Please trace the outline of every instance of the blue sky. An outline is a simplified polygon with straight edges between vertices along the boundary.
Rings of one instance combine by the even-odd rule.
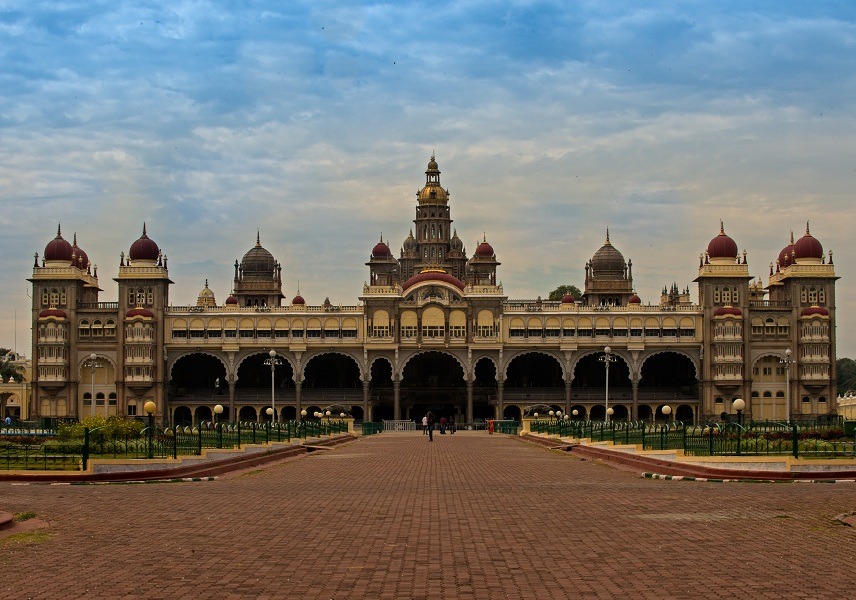
[[[635,285],[644,302],[655,302],[663,285],[693,286],[699,256],[724,219],[726,230],[748,254],[751,273],[764,279],[792,229],[799,237],[810,219],[812,232],[834,254],[838,274],[839,356],[855,356],[854,183],[856,176],[856,5],[851,2],[393,2],[58,1],[38,3],[0,0],[0,271],[0,344],[29,352],[28,282],[33,258],[54,236],[58,221],[98,265],[105,300],[114,300],[119,254],[138,238],[143,224],[169,257],[173,304],[193,303],[206,278],[220,303],[230,291],[234,263],[254,244],[257,228],[264,244],[282,264],[287,298],[299,289],[309,303],[355,303],[368,273],[364,263],[382,231],[396,254],[411,225],[427,159],[436,152],[458,232],[471,254],[484,232],[496,250],[505,291],[513,298],[534,298],[563,283],[583,284],[585,262],[601,246],[607,226],[613,243],[634,265]]]

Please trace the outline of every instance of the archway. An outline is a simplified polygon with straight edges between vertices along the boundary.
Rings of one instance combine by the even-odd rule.
[[[652,420],[652,410],[650,406],[646,405],[638,405],[638,420]]]
[[[587,420],[588,412],[585,406],[577,404],[571,407],[570,418],[574,420]],[[576,411],[576,414],[573,412]]]
[[[401,389],[401,403],[404,418],[420,419],[427,410],[434,412],[436,418],[453,417],[458,424],[463,423],[466,409],[466,392],[463,367],[452,355],[438,351],[430,351],[417,354],[408,360],[403,370]]]
[[[215,396],[223,396],[228,403],[228,388],[226,367],[220,359],[209,354],[197,353],[192,353],[180,357],[173,363],[170,374],[170,396],[174,398],[183,398],[189,401],[213,401]]]
[[[349,355],[337,353],[324,353],[313,357],[308,361],[303,371],[302,399],[305,404],[317,404],[322,407],[334,404],[348,405],[362,402],[362,381],[360,377],[360,369],[356,360]]]
[[[666,351],[655,354],[646,358],[642,366],[638,392],[639,402],[671,402],[674,407],[678,402],[699,401],[699,394],[695,366],[690,358],[677,352]]]
[[[694,415],[692,407],[686,404],[682,404],[677,407],[675,411],[675,420],[681,422],[685,424],[692,424],[694,421]]]
[[[239,409],[239,421],[257,421],[257,412],[255,408],[251,406],[244,406]]]
[[[211,408],[207,406],[198,406],[195,410],[195,422],[200,423],[204,421],[213,421],[213,414]]]
[[[492,403],[496,401],[497,395],[496,366],[494,362],[488,357],[481,357],[476,362],[474,366],[473,399],[473,416],[474,420],[481,420],[493,418],[495,413]]]
[[[536,404],[549,404],[564,407],[565,389],[561,365],[555,356],[537,352],[527,352],[513,357],[508,363],[505,371],[504,402],[516,402],[527,405]]]
[[[519,422],[522,420],[522,412],[520,407],[516,405],[506,405],[504,408],[502,418],[506,420],[513,420]]]
[[[627,421],[629,416],[628,408],[624,405],[619,404],[610,406],[613,410],[613,414],[610,420],[617,421]]]
[[[191,411],[189,407],[185,406],[179,406],[174,409],[173,416],[174,424],[182,426],[188,426],[193,424],[193,419]]]

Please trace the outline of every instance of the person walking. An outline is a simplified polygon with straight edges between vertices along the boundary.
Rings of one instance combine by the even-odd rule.
[[[427,435],[428,433],[428,419],[427,415],[422,417],[422,423],[423,435]]]
[[[434,422],[435,422],[433,413],[429,411],[425,417],[427,425],[427,429],[429,438],[429,442],[433,442],[433,434]]]
[[[454,434],[455,432],[455,422],[453,417],[449,417],[447,424],[450,434]]]
[[[440,434],[443,435],[446,433],[446,429],[447,421],[445,417],[441,417],[439,422],[440,426]]]

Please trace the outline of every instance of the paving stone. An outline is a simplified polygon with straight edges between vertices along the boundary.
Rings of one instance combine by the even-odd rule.
[[[838,598],[852,595],[852,566],[856,557],[856,531],[834,518],[856,509],[853,485],[729,484],[643,479],[638,474],[524,443],[512,437],[461,431],[453,436],[436,436],[432,444],[421,434],[365,437],[334,450],[209,481],[142,485],[58,486],[0,484],[0,509],[10,513],[33,512],[50,523],[47,541],[0,544],[0,598],[534,598],[653,598],[789,597]]]

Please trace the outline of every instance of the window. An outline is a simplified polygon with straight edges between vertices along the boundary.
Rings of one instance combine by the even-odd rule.
[[[401,326],[401,337],[404,339],[412,339],[417,337],[417,330],[416,326]]]
[[[99,318],[93,321],[91,331],[92,337],[103,337],[103,327],[102,323]]]
[[[816,287],[810,287],[808,291],[808,303],[814,305],[818,303],[818,292]]]
[[[449,331],[450,337],[460,339],[466,337],[466,326],[450,326]]]
[[[357,337],[357,330],[355,329],[342,329],[341,332],[341,337],[344,338],[353,339]]]
[[[524,338],[526,335],[526,330],[522,328],[514,328],[509,330],[509,337],[514,338]]]
[[[445,327],[433,325],[427,326],[422,326],[422,333],[423,337],[430,338],[441,338],[445,336]]]
[[[225,337],[228,338],[236,338],[237,336],[237,330],[233,329],[226,329],[225,331],[224,329]]]
[[[88,320],[81,320],[81,321],[78,327],[79,337],[83,338],[85,337],[89,337],[90,333],[90,325]]]
[[[321,329],[307,329],[306,332],[306,337],[309,338],[321,338]]]
[[[153,288],[148,288],[147,295],[147,303],[150,307],[154,304],[153,299],[154,294],[153,293]]]
[[[42,290],[41,300],[42,306],[48,306],[49,304],[49,293],[47,289],[43,289],[45,290]]]
[[[110,319],[106,321],[104,329],[104,337],[115,337],[116,333],[116,324],[114,320]]]
[[[222,330],[220,329],[209,329],[207,332],[208,337],[211,338],[221,338],[222,336]]]
[[[137,405],[135,404],[129,404],[127,408],[127,414],[130,416],[136,416],[137,414]]]
[[[494,337],[495,333],[494,332],[494,326],[490,325],[479,325],[477,330],[479,337]]]
[[[172,338],[175,339],[183,339],[187,338],[187,331],[185,330],[173,330],[172,333]]]

